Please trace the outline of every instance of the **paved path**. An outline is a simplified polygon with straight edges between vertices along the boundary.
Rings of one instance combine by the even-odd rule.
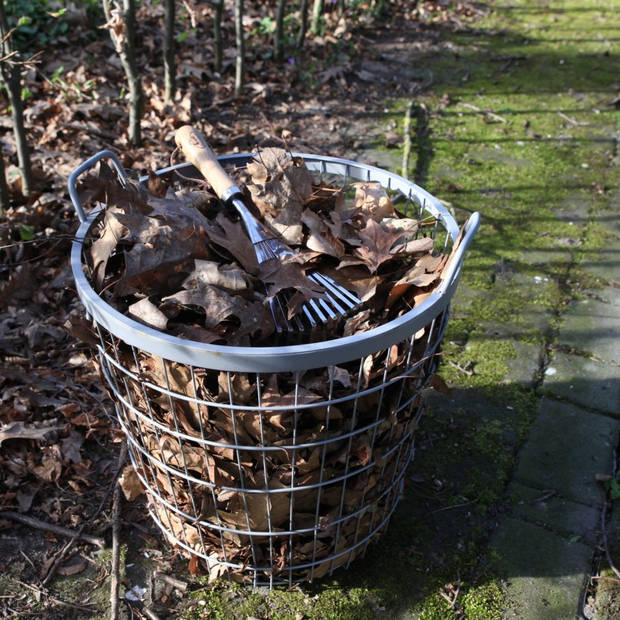
[[[435,396],[432,403],[439,416],[448,411],[455,425],[465,415],[503,425],[513,409],[508,386],[525,386],[537,404],[526,436],[505,444],[517,450],[515,469],[497,464],[497,478],[507,471],[510,478],[489,545],[488,560],[495,563],[490,579],[502,578],[505,588],[504,617],[512,620],[568,620],[585,617],[597,620],[620,618],[620,587],[611,580],[598,580],[594,590],[592,578],[605,565],[602,517],[606,525],[611,552],[620,566],[620,501],[610,502],[600,477],[615,474],[620,428],[620,182],[618,147],[619,129],[604,94],[609,81],[586,67],[585,60],[613,56],[613,43],[605,54],[597,42],[613,38],[614,20],[607,5],[586,3],[580,8],[563,1],[543,6],[525,0],[499,4],[502,17],[494,27],[482,23],[476,45],[495,54],[509,72],[485,66],[485,87],[466,86],[479,75],[485,60],[472,55],[479,64],[451,61],[451,75],[463,75],[464,86],[438,72],[448,99],[426,98],[428,108],[448,105],[445,112],[432,116],[426,145],[435,152],[428,177],[434,191],[458,208],[481,210],[483,224],[473,252],[475,269],[489,269],[476,254],[494,256],[493,286],[468,285],[467,260],[462,286],[454,300],[454,318],[472,326],[457,333],[467,344],[452,348],[482,374],[481,346],[506,345],[515,352],[502,379],[507,387],[503,407],[489,401],[483,385],[455,377],[460,387],[452,397]],[[470,109],[496,111],[505,120],[482,128],[464,119]],[[471,52],[471,40],[456,38],[461,59]],[[575,22],[588,13],[592,29],[580,34]],[[518,313],[501,305],[497,300],[510,300],[513,294]],[[498,236],[507,239],[504,248],[493,243]],[[467,508],[452,520],[465,521]],[[556,300],[545,306],[537,297]],[[479,318],[487,300],[489,312]]]
[[[597,476],[614,472],[614,459],[620,428],[620,289],[609,286],[603,289],[588,291],[585,298],[570,305],[563,317],[557,340],[558,346],[546,369],[543,385],[545,395],[527,441],[518,456],[518,465],[507,492],[512,502],[512,510],[502,518],[491,543],[500,556],[500,565],[507,577],[509,612],[506,617],[524,620],[554,619],[563,620],[579,616],[582,609],[596,619],[613,618],[618,609],[613,610],[599,595],[595,602],[587,600],[587,587],[602,544],[601,519],[606,500],[605,493]],[[593,271],[617,265],[620,254],[620,229],[616,221],[616,236],[607,253],[610,258],[592,266]],[[616,505],[611,516],[611,532],[620,525],[620,506]]]

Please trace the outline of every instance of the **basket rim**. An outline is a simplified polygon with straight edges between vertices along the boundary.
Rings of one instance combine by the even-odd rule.
[[[334,365],[361,358],[409,338],[447,308],[458,283],[465,252],[478,227],[479,217],[477,213],[472,214],[465,227],[465,234],[449,266],[443,282],[426,300],[401,316],[359,334],[305,344],[259,347],[208,344],[175,336],[148,326],[119,312],[96,293],[85,275],[82,262],[82,245],[92,225],[105,206],[91,210],[78,229],[72,243],[70,263],[78,295],[90,317],[112,334],[132,346],[171,361],[214,370],[248,372],[287,372]],[[439,219],[454,242],[458,234],[458,227],[455,220],[436,198],[419,186],[403,177],[374,166],[340,158],[307,153],[292,153],[292,157],[301,157],[305,163],[320,162],[322,166],[344,166],[348,173],[354,170],[364,172],[368,179],[350,176],[352,180],[379,181],[386,188],[399,190],[406,196],[419,200],[424,207]],[[246,163],[255,153],[244,153],[217,157],[221,163]],[[182,163],[155,171],[161,175],[190,164]]]

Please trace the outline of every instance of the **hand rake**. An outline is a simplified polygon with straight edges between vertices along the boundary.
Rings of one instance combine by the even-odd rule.
[[[230,177],[219,164],[213,152],[202,134],[190,126],[183,126],[176,131],[175,140],[187,158],[202,174],[212,187],[216,194],[223,202],[232,204],[239,214],[256,253],[256,257],[259,264],[274,260],[279,262],[280,258],[288,254],[293,254],[292,250],[261,225],[244,204],[241,192]],[[287,316],[285,295],[281,293],[270,299],[270,307],[277,332],[302,332],[308,329],[312,329],[345,316],[363,303],[359,298],[327,276],[316,271],[307,274],[308,278],[325,289],[325,298],[310,299],[301,307],[301,312],[289,320]]]

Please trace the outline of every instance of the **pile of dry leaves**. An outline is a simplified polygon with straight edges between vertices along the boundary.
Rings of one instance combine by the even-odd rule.
[[[210,576],[216,577],[236,566],[238,579],[252,578],[248,568],[267,566],[275,573],[301,565],[294,578],[317,578],[363,551],[365,540],[380,530],[398,496],[400,477],[409,457],[412,435],[422,403],[418,392],[434,369],[434,359],[424,357],[435,347],[440,334],[440,320],[411,343],[410,339],[349,363],[289,373],[234,373],[186,366],[126,346],[104,332],[105,348],[115,361],[103,364],[118,397],[120,419],[143,450],[133,450],[141,480],[169,505],[157,500],[150,506],[172,540],[209,558]],[[85,255],[90,264],[92,284],[106,301],[141,322],[175,335],[207,343],[255,346],[273,343],[274,326],[268,303],[270,295],[285,293],[290,317],[296,314],[303,302],[324,294],[305,272],[319,269],[359,296],[364,303],[351,315],[328,326],[322,335],[333,338],[362,332],[402,314],[427,297],[438,284],[448,255],[433,250],[433,239],[420,233],[426,225],[399,212],[378,183],[355,183],[345,188],[316,183],[311,173],[283,150],[266,149],[236,175],[265,225],[278,232],[294,252],[275,265],[259,264],[245,230],[232,211],[204,189],[169,187],[154,174],[145,188],[131,183],[122,188],[106,169],[99,179],[86,180],[83,190],[91,199],[103,199],[107,206]],[[125,477],[127,495],[141,491],[135,477]]]
[[[95,290],[109,303],[142,322],[175,335],[207,343],[254,346],[273,343],[274,322],[267,301],[276,296],[286,304],[288,319],[299,315],[303,304],[314,298],[325,298],[325,290],[305,274],[316,271],[328,276],[360,298],[363,303],[347,320],[328,325],[323,339],[360,333],[406,312],[426,298],[437,285],[448,255],[433,251],[433,239],[423,234],[425,225],[432,230],[435,220],[420,222],[399,212],[378,182],[359,182],[343,188],[317,184],[311,172],[281,149],[266,148],[239,175],[258,217],[294,251],[278,260],[258,264],[255,251],[237,214],[205,190],[183,188],[175,190],[153,174],[147,189],[134,184],[123,187],[108,176],[87,182],[91,198],[100,198],[108,205],[101,225],[89,251]]]

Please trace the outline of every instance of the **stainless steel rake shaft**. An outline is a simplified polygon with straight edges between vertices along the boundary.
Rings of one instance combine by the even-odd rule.
[[[256,253],[257,263],[262,264],[272,260],[280,263],[281,257],[293,253],[291,249],[276,238],[255,218],[243,202],[241,192],[227,173],[223,170],[202,134],[190,126],[184,126],[177,130],[175,137],[176,142],[190,162],[197,167],[222,201],[231,203],[239,214]],[[277,332],[300,332],[319,327],[344,316],[363,303],[358,297],[337,283],[331,278],[318,272],[311,272],[306,276],[324,289],[324,298],[311,299],[302,306],[301,312],[289,320],[287,314],[287,296],[281,292],[270,299],[270,307]]]

